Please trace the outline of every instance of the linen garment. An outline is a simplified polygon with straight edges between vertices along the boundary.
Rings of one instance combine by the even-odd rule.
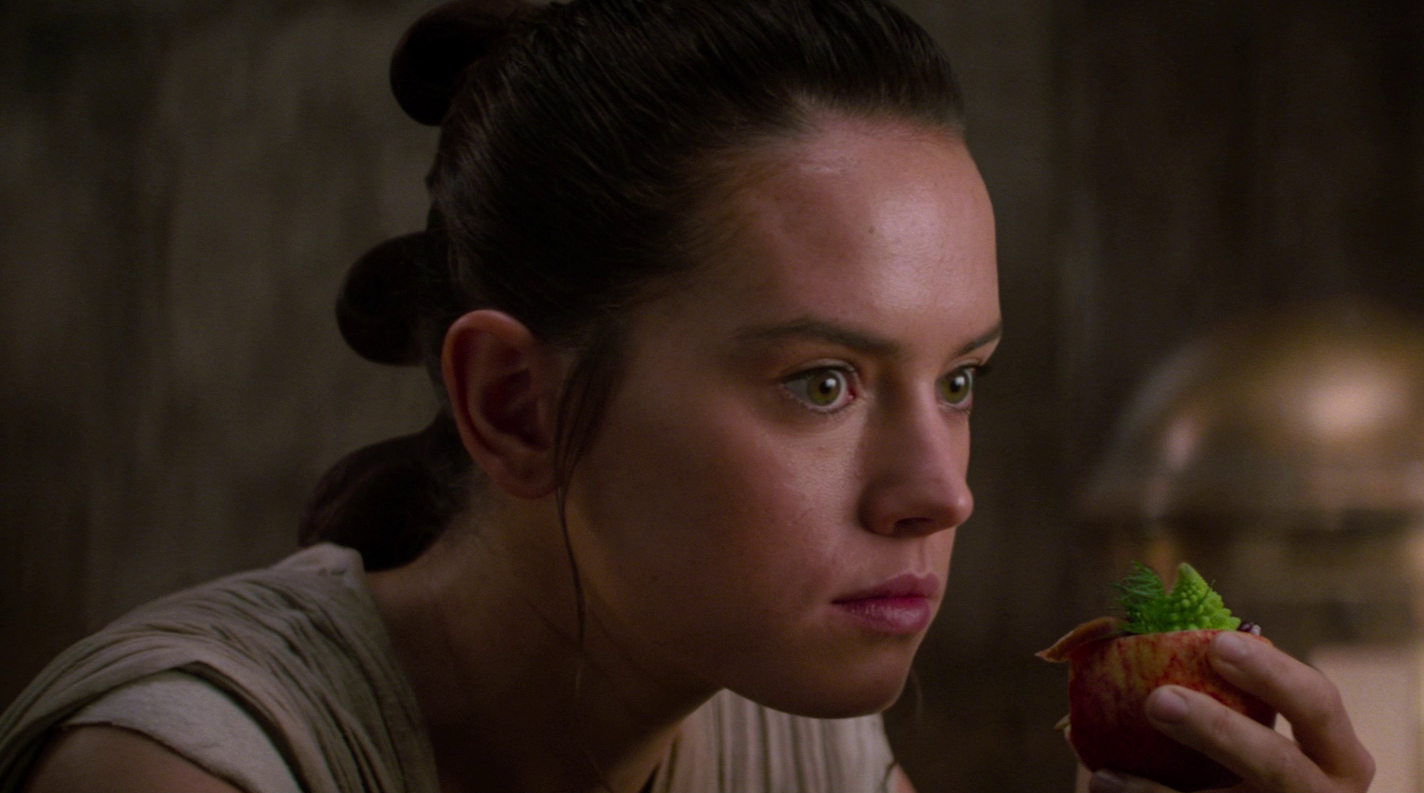
[[[410,684],[395,664],[387,635],[366,584],[359,554],[351,549],[325,544],[308,548],[271,567],[232,576],[154,601],[132,612],[65,651],[41,673],[0,718],[0,793],[18,792],[55,728],[107,723],[140,732],[249,793],[436,793],[438,786],[432,751]],[[893,761],[879,716],[822,721],[775,712],[724,690],[687,719],[652,783],[656,793],[816,793],[888,791]]]

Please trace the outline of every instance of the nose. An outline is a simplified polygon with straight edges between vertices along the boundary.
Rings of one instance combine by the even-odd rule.
[[[973,510],[973,497],[966,479],[969,456],[969,428],[967,414],[947,413],[938,403],[915,408],[898,417],[886,417],[880,421],[878,436],[866,443],[867,484],[862,496],[861,524],[875,533],[890,536],[923,536],[959,526],[969,518]]]

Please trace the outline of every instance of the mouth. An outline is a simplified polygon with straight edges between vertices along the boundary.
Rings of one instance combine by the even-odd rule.
[[[940,590],[938,576],[912,573],[902,573],[873,586],[836,599],[833,604],[839,611],[863,627],[874,632],[893,635],[917,634],[926,629],[934,617],[936,600]]]

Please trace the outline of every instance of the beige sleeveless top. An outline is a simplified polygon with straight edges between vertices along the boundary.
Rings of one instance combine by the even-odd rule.
[[[325,544],[305,550],[270,568],[233,576],[152,602],[70,648],[49,665],[0,718],[0,793],[17,792],[53,729],[63,725],[112,724],[141,732],[249,793],[437,792],[432,752],[409,683],[394,665],[384,629],[364,581],[359,553]],[[653,783],[657,793],[886,791],[890,789],[893,760],[878,715],[837,721],[784,715],[725,691],[689,717]]]

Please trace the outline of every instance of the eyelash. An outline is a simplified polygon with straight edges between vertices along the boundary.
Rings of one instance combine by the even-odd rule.
[[[859,383],[856,370],[852,367],[843,365],[823,365],[806,369],[783,380],[782,385],[789,396],[805,409],[816,414],[826,416],[840,412],[858,397]],[[841,377],[849,397],[844,403],[833,407],[815,405],[809,391],[817,378],[833,373]],[[944,401],[949,408],[967,414],[972,406],[975,387],[979,380],[990,374],[991,366],[987,364],[969,364],[955,368],[936,381],[936,388],[948,379],[964,374],[969,375],[969,392],[960,403]],[[836,401],[840,402],[845,396],[838,396]],[[803,387],[798,390],[797,383]]]

